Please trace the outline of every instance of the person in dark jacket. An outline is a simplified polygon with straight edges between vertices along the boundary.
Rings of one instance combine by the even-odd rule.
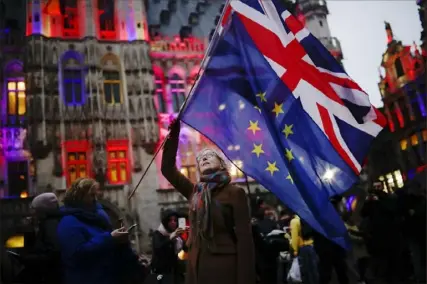
[[[82,178],[75,181],[65,194],[63,211],[64,216],[58,226],[57,231],[65,274],[65,283],[70,284],[88,283],[95,284],[121,284],[143,282],[143,267],[139,264],[138,257],[131,249],[128,238],[128,232],[123,228],[113,230],[111,223],[107,214],[96,200],[96,196],[100,186],[95,180],[88,178]]]
[[[42,283],[55,284],[60,283],[62,276],[62,270],[60,260],[60,254],[58,240],[56,231],[62,215],[59,209],[59,203],[55,193],[43,193],[34,198],[31,204],[31,208],[34,214],[33,217],[37,223],[36,227],[37,231],[33,245],[26,254],[22,255],[22,262],[25,266],[26,271],[23,273],[27,279],[26,283]]]
[[[349,282],[346,260],[347,254],[346,250],[335,243],[321,234],[314,231],[314,247],[317,254],[319,258],[319,274],[320,284],[326,284],[331,283],[333,270],[335,270],[337,280],[339,284],[348,284]],[[342,198],[338,196],[331,198],[330,201],[338,213],[341,214],[340,207]]]
[[[183,248],[183,241],[181,237],[185,230],[181,228],[178,228],[178,213],[174,211],[168,210],[163,213],[163,217],[160,225],[157,230],[153,232],[152,241],[153,255],[151,265],[152,273],[158,274],[167,275],[169,279],[168,283],[180,283],[182,280],[182,276],[180,275],[178,254]]]

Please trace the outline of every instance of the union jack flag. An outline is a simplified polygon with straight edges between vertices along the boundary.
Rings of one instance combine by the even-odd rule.
[[[317,39],[295,17],[271,0],[259,0],[247,1],[231,0],[226,6],[218,33],[222,33],[223,29],[229,22],[231,13],[236,13],[259,50],[264,56],[280,79],[288,86],[295,98],[300,98],[304,109],[316,123],[329,139],[336,150],[349,166],[358,174],[361,170],[361,163],[350,149],[344,139],[335,118],[339,118],[354,127],[374,137],[386,126],[386,118],[370,103],[368,95],[346,73],[343,68]]]
[[[272,0],[231,0],[225,7],[220,24],[212,39],[202,71],[180,116],[183,121],[212,140],[239,169],[267,188],[315,229],[342,246],[346,246],[346,230],[336,212],[329,202],[329,197],[346,192],[357,179],[371,143],[385,125],[385,118],[370,104],[368,96],[346,73],[343,68],[319,41],[294,17]]]

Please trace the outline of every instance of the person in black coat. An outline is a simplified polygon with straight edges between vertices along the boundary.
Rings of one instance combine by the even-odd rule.
[[[31,205],[34,214],[33,217],[37,222],[35,239],[33,245],[29,248],[27,253],[23,254],[21,260],[25,267],[23,278],[24,283],[40,283],[53,284],[60,283],[62,276],[61,259],[56,230],[62,216],[59,210],[59,203],[55,193],[43,193],[34,198]]]
[[[158,275],[161,274],[168,279],[164,281],[168,283],[179,283],[181,280],[179,265],[178,253],[184,248],[184,244],[183,240],[180,236],[186,231],[182,228],[178,228],[178,221],[179,215],[176,211],[166,210],[163,214],[162,220],[157,230],[153,231],[152,241],[153,255],[151,265],[151,269],[154,274]]]

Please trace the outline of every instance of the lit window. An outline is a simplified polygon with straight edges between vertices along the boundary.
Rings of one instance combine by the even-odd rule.
[[[173,104],[173,111],[178,113],[180,108],[183,103],[184,103],[185,99],[186,92],[185,87],[185,81],[178,74],[174,73],[171,77],[169,81],[169,83],[171,90],[171,97]]]
[[[408,145],[408,141],[405,139],[406,140],[402,140],[401,139],[400,144],[402,150],[406,150]]]
[[[65,157],[65,166],[64,166],[67,177],[67,184],[70,185],[77,179],[91,176],[89,150],[91,147],[87,141],[83,140],[76,140],[72,141],[64,141]]]
[[[25,115],[26,113],[26,100],[25,87],[25,83],[24,81],[20,81],[16,80],[18,81],[10,81],[7,83],[7,87],[8,109],[8,114],[11,115]]]
[[[398,170],[394,172],[394,176],[396,180],[397,184],[398,189],[399,188],[402,188],[404,186],[403,177],[400,171],[401,170]]]
[[[426,142],[427,140],[427,130],[423,130],[422,133],[423,141]]]
[[[393,175],[391,174],[387,174],[386,176],[388,187],[389,188],[391,189],[396,187],[394,182]]]
[[[84,104],[85,100],[84,91],[84,85],[82,63],[82,58],[80,54],[76,52],[72,51],[67,51],[62,57],[62,87],[62,94],[65,105],[80,105]]]
[[[402,65],[401,59],[400,58],[396,58],[394,66],[395,66],[396,74],[397,78],[401,78],[400,77],[405,75],[404,69]]]
[[[103,39],[115,39],[116,37],[115,9],[114,0],[98,0],[99,21],[99,25],[100,37]]]
[[[167,112],[165,99],[164,98],[164,80],[161,75],[155,75],[155,79],[156,93],[157,104],[158,112],[162,113],[166,113]]]
[[[107,142],[107,146],[108,156],[107,155],[108,171],[107,175],[110,184],[123,184],[128,182],[130,178],[129,166],[128,151],[128,140],[118,140],[116,141],[112,140]]]
[[[184,135],[179,139],[183,142],[179,144],[179,149],[180,169],[181,173],[191,180],[191,181],[196,183],[197,179],[196,160],[195,153],[193,149],[193,145],[191,143],[190,139]]]
[[[231,176],[235,179],[239,179],[244,177],[244,173],[243,172],[239,170],[239,168],[242,169],[243,167],[243,162],[240,160],[233,160],[232,163],[233,161],[232,167],[231,165],[230,172]]]
[[[80,105],[84,103],[83,97],[82,78],[82,74],[81,70],[75,69],[64,69],[63,74],[63,82],[64,98],[66,105]]]
[[[418,136],[415,134],[411,136],[411,142],[412,146],[414,146],[418,145],[419,141],[418,140]]]
[[[79,37],[79,22],[78,13],[77,0],[67,0],[63,17],[63,33],[64,37]]]
[[[17,248],[24,248],[25,240],[24,235],[15,235],[13,236],[8,238],[5,244],[5,247],[10,249]]]
[[[88,176],[88,172],[87,167],[88,169],[87,153],[85,152],[68,152],[67,155],[67,166],[68,180],[69,184],[72,184],[75,180],[79,178],[83,178]]]
[[[122,102],[121,90],[120,79],[120,75],[118,71],[109,71],[105,70],[104,73],[104,94],[105,102],[109,104],[121,104]]]

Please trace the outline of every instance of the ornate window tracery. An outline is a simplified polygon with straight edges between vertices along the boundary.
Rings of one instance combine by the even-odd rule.
[[[123,97],[120,72],[121,71],[119,59],[114,54],[110,54],[105,56],[102,60],[104,82],[103,83],[103,87],[104,99],[107,104],[123,104]]]
[[[62,60],[62,83],[63,99],[65,104],[70,106],[83,105],[85,102],[84,86],[83,73],[83,61],[81,55],[73,51],[68,51],[63,55]]]

